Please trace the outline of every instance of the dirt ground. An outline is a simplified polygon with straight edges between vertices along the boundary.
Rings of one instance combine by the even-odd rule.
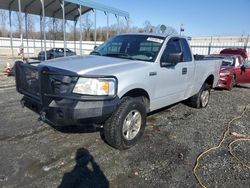
[[[218,144],[229,120],[241,114],[246,104],[250,102],[250,85],[235,87],[231,92],[223,90],[216,90],[212,92],[209,107],[199,110],[191,108],[182,102],[149,115],[147,119],[147,127],[142,140],[134,147],[125,151],[118,151],[106,144],[100,135],[100,130],[96,128],[84,127],[53,128],[46,124],[37,121],[38,116],[26,108],[22,108],[19,102],[21,98],[13,86],[15,79],[1,76],[0,84],[0,187],[33,187],[142,187],[200,187],[192,172],[198,155],[206,149]],[[219,149],[209,153],[202,158],[197,173],[203,184],[207,187],[250,187],[250,170],[232,158],[228,150],[228,144],[236,138],[229,135]],[[233,122],[230,132],[235,132],[250,136],[250,106],[242,118]],[[233,153],[250,166],[250,142],[238,142],[233,145]]]
[[[7,56],[0,56],[0,88],[12,86],[16,85],[15,84],[15,82],[13,77],[8,77],[4,75],[4,71],[6,67],[6,64],[9,63],[11,67],[14,65],[14,60],[11,58]]]

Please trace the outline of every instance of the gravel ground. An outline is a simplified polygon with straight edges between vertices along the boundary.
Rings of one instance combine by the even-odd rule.
[[[10,86],[14,86],[15,84],[14,77],[9,77],[5,76],[3,72],[5,69],[7,63],[10,63],[11,66],[15,65],[14,64],[13,59],[9,57],[5,56],[0,56],[0,88],[5,88],[7,85],[7,87]]]
[[[197,156],[206,149],[218,144],[229,120],[241,114],[246,104],[250,102],[250,85],[235,88],[230,92],[223,90],[217,90],[212,92],[210,103],[207,108],[199,110],[191,108],[182,103],[177,104],[154,113],[148,116],[147,125],[143,139],[134,147],[125,151],[119,151],[112,148],[102,140],[100,131],[96,128],[74,127],[55,129],[48,125],[37,121],[38,116],[26,108],[21,108],[19,101],[21,97],[13,87],[0,88],[0,167],[0,187],[74,187],[182,187],[199,187],[192,172]],[[209,153],[203,157],[197,170],[198,177],[206,187],[250,187],[250,170],[234,160],[228,151],[228,143],[236,138],[228,135],[222,147]],[[230,130],[241,134],[250,135],[250,107],[240,120],[234,121]],[[233,145],[233,153],[250,166],[250,142],[238,142]],[[4,78],[7,84],[14,83],[12,78]],[[3,82],[1,77],[1,87]]]

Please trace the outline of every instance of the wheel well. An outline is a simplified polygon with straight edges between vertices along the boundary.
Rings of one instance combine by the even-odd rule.
[[[136,89],[131,90],[124,94],[121,98],[128,97],[142,97],[143,102],[146,107],[147,112],[151,111],[150,110],[150,98],[148,92],[143,89],[138,88]]]
[[[205,84],[206,83],[210,86],[212,87],[213,85],[214,80],[214,76],[212,75],[211,75],[205,80]]]

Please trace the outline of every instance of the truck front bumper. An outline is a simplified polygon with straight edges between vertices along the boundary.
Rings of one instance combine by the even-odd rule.
[[[49,123],[55,126],[63,126],[78,125],[82,125],[90,123],[103,123],[114,111],[119,103],[120,99],[117,97],[111,100],[99,101],[80,101],[64,99],[59,101],[54,100],[46,107],[42,106],[39,102],[31,98],[24,96],[21,102],[24,106],[30,109],[40,115],[40,119],[45,122]]]
[[[113,96],[96,96],[76,94],[72,92],[75,85],[78,79],[83,76],[64,70],[51,67],[41,66],[34,66],[20,62],[16,62],[15,67],[16,87],[18,92],[24,95],[21,101],[21,104],[26,107],[39,114],[42,120],[55,125],[81,125],[85,123],[103,123],[114,111],[119,103],[120,99],[116,94]],[[98,77],[107,78],[105,77],[116,79],[114,76],[98,76]],[[88,78],[96,77],[90,75]]]

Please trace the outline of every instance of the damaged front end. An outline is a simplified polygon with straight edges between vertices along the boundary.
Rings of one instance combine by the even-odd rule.
[[[30,109],[40,115],[40,120],[47,122],[54,125],[81,125],[84,123],[101,123],[106,120],[115,109],[120,99],[116,95],[112,96],[98,96],[84,95],[73,93],[74,87],[81,76],[75,73],[65,70],[44,66],[35,66],[16,61],[15,67],[16,73],[16,88],[18,92],[24,95],[21,101],[22,105]]]

